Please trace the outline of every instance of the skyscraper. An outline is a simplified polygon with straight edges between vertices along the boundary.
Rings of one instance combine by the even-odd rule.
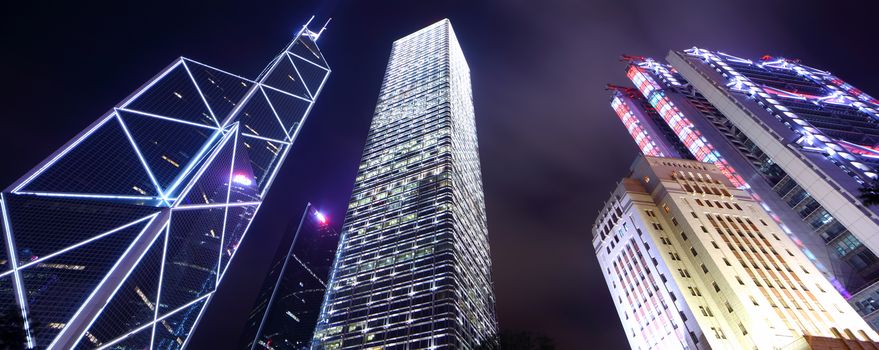
[[[4,239],[0,251],[0,304],[5,312],[21,313],[25,321],[28,348],[66,349],[112,348],[117,349],[178,349],[184,345],[227,268],[330,72],[315,42],[320,34],[304,27],[255,80],[251,80],[184,58],[178,59],[2,193],[2,218]]]
[[[301,217],[291,223],[288,234],[278,248],[269,273],[264,282],[259,295],[251,312],[240,342],[240,349],[295,350],[310,348],[326,289],[328,276],[338,245],[339,233],[329,227],[326,217],[312,207],[309,202]]]
[[[386,72],[343,228],[339,249],[313,347],[319,349],[404,348],[418,349],[439,348],[473,348],[496,333],[487,228],[468,66],[449,21],[442,20],[394,42]]]
[[[593,227],[593,246],[632,349],[879,349],[878,337],[773,220],[757,201],[734,185],[719,167],[713,164],[671,158],[639,157],[632,168],[632,173],[621,181],[601,211]]]
[[[869,144],[879,128],[871,125],[871,98],[831,75],[786,59],[766,57],[756,62],[699,49],[669,54],[670,66],[649,58],[628,56],[627,74],[650,103],[646,108],[659,112],[667,124],[677,130],[677,139],[685,142],[697,160],[719,164],[736,186],[750,194],[770,215],[830,280],[845,297],[879,280],[879,259],[858,237],[871,237],[860,224],[875,220],[875,210],[861,206],[857,199],[857,187],[871,176],[871,171],[854,172],[837,158],[851,158],[862,166],[877,161],[867,152],[841,151],[812,145],[812,139],[841,139],[837,144],[852,148],[854,143]],[[725,95],[735,96],[737,104],[719,98],[718,84],[722,84]],[[808,170],[793,164],[809,162]],[[722,65],[710,57],[729,61]],[[812,175],[789,175],[806,171]],[[708,88],[707,78],[716,79]],[[663,135],[651,135],[655,139],[667,138]],[[809,189],[800,186],[798,181],[808,184]],[[837,215],[844,215],[846,220],[837,219]],[[730,70],[735,65],[741,72]],[[746,79],[751,75],[756,83]],[[706,90],[715,97],[709,99]],[[859,163],[854,157],[864,158]],[[691,78],[702,82],[693,83]]]

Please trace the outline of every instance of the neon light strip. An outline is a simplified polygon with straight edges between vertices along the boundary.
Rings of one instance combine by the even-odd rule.
[[[145,159],[139,149],[136,143],[128,130],[124,122],[121,118],[117,112],[116,118],[121,126],[132,147],[145,170],[160,196],[165,200],[165,195],[164,195],[161,187],[158,183],[155,177],[149,167]]]
[[[270,108],[272,112],[288,139],[290,139],[290,135],[288,131],[288,129],[281,120],[278,114],[261,85],[260,90]]]
[[[308,59],[302,57],[292,52],[288,51],[287,53],[293,56],[305,61],[319,68],[328,72],[329,72],[329,69],[318,64]]]
[[[81,333],[72,344],[78,344],[92,326],[97,319],[103,315],[104,310],[114,298],[119,290],[133,272],[136,270],[144,256],[152,249],[152,246],[162,234],[160,234],[155,236],[138,258],[134,265],[132,267],[121,280],[121,281],[114,289],[108,301],[88,323]],[[158,308],[158,303],[155,307]],[[157,216],[158,214],[153,215]]]
[[[164,230],[164,240],[159,279],[156,297],[156,306],[154,311],[153,326],[151,331],[150,342],[151,345],[150,349],[155,349],[153,345],[155,341],[155,325],[159,319],[158,317],[161,304],[162,292],[162,285],[164,281],[164,268],[167,262],[167,252],[168,242],[170,238],[170,227],[174,214],[173,210],[169,215],[169,219]]]
[[[268,88],[277,92],[297,98],[307,102],[313,102],[312,100],[307,98],[296,95],[289,92],[284,91],[269,85],[262,83],[258,84],[263,88]]]
[[[6,201],[5,194],[0,193],[0,211],[2,211],[3,220],[5,223],[4,227],[7,244],[7,248],[9,256],[9,261],[12,263],[14,283],[24,326],[28,348],[34,348],[35,346],[29,323],[27,309],[27,300],[24,293],[23,282],[18,271],[18,259],[12,234],[11,221],[9,218],[5,203]]]
[[[101,289],[110,276],[117,268],[123,259],[125,259],[135,244],[145,233],[158,214],[156,214],[137,236],[134,240],[132,244],[129,245],[120,257],[108,271],[90,294],[72,317],[68,320],[67,325],[71,321],[76,320],[79,315],[91,302],[97,291]],[[54,348],[60,337],[60,333],[50,344],[48,347],[50,349]]]
[[[185,61],[186,60],[181,60],[183,66],[187,73],[192,83],[195,87],[205,106],[208,110],[212,117],[215,123],[219,127],[220,125],[218,119],[216,115],[213,111],[210,105],[207,101],[200,88],[198,83],[195,80]]]
[[[236,202],[234,203],[220,203],[197,205],[184,205],[173,208],[174,211],[191,210],[203,209],[222,208],[231,207],[250,206],[258,204],[262,202]]]
[[[42,263],[47,260],[64,253],[105,237],[112,234],[128,228],[132,226],[140,223],[146,220],[151,219],[158,215],[157,213],[142,218],[129,223],[106,232],[100,234],[60,250],[37,259],[17,268],[22,269]]]
[[[301,75],[296,65],[293,60],[288,53],[286,57],[293,67],[301,84],[305,89],[312,101],[314,100],[314,96],[311,92]]]
[[[183,188],[181,195],[177,197],[177,199],[186,198],[191,191],[193,186],[195,185],[207,169],[208,165],[212,164],[216,157],[222,150],[225,145],[233,134],[232,133],[228,133],[224,135],[224,140],[220,140],[215,149],[213,153],[210,154],[208,158],[204,163],[205,166],[200,167],[193,177],[191,181]],[[175,201],[175,203],[172,207],[179,205],[179,201]]]
[[[215,283],[215,288],[219,285],[222,266],[222,258],[225,251],[225,239],[227,228],[229,206],[226,204],[224,211],[224,217],[218,257],[217,272]],[[236,123],[234,132],[235,134],[233,146],[232,159],[229,171],[228,182],[226,198],[225,202],[228,204],[231,196],[231,189],[232,179],[236,163],[236,158],[238,135],[238,125]]]
[[[195,157],[193,157],[182,172],[177,175],[177,177],[172,184],[167,190],[166,193],[173,193],[181,183],[189,174],[198,162],[211,147],[218,136],[223,135],[223,131],[218,130],[213,133],[210,139],[206,141],[202,148],[198,152]]]
[[[250,138],[258,139],[266,141],[274,142],[287,145],[290,145],[291,143],[290,141],[286,141],[274,139],[266,137],[260,136],[242,132],[241,135]]]
[[[212,130],[221,130],[217,127],[211,126],[203,124],[165,116],[155,114],[126,108],[121,108],[116,108],[117,111],[122,111],[143,116],[155,118],[188,125],[197,127],[206,128]]]
[[[198,315],[197,315],[195,320],[190,328],[188,333],[184,340],[183,344],[181,345],[180,349],[186,349],[190,340],[193,339],[191,335],[197,325],[206,311],[207,307],[211,300],[210,300],[214,294],[214,292],[208,293],[208,300],[206,300],[204,304],[201,308]]]
[[[214,70],[234,77],[245,81],[251,84],[256,84],[256,81],[241,76],[221,69],[212,66],[204,63],[200,62],[184,57],[183,56],[183,60],[195,64]]]
[[[12,190],[13,193],[18,193],[21,189],[27,185],[35,178],[40,175],[59,160],[99,129],[115,115],[115,113],[109,113],[91,129],[86,132],[70,145],[35,172]]]
[[[160,318],[154,321],[147,324],[143,325],[120,337],[107,343],[103,344],[98,350],[106,349],[129,337],[130,336],[135,334],[162,321],[191,306],[211,296],[215,292],[210,292],[166,314]],[[189,329],[193,329],[196,327],[194,325]]]
[[[93,194],[71,193],[38,192],[18,192],[14,194],[25,195],[30,195],[48,197],[74,198],[89,199],[106,199],[129,200],[159,201],[161,201],[162,197],[142,196],[109,195],[101,194]]]
[[[161,73],[156,78],[151,81],[146,85],[140,89],[132,96],[119,105],[118,108],[125,108],[131,103],[141,96],[144,93],[153,87],[157,83],[163,79],[180,65],[183,63],[182,59],[178,59],[174,64]]]
[[[262,203],[261,203],[256,206],[251,219],[248,222],[239,240],[239,244],[244,241],[246,234],[249,233],[249,229],[254,220],[252,218],[255,218],[260,208]],[[221,281],[224,276],[227,269],[223,269],[218,279],[217,285],[219,285],[219,281]],[[237,247],[227,259],[231,262],[238,250]],[[221,255],[225,252],[225,247],[221,247],[222,250]],[[219,270],[222,266],[222,259],[221,264],[218,268]]]

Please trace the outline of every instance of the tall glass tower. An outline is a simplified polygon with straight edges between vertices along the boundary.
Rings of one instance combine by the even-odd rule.
[[[490,262],[485,211],[468,66],[449,21],[442,20],[394,42],[391,54],[344,225],[340,245],[313,345],[317,349],[355,349],[375,347],[388,349],[473,348],[496,333],[493,292],[490,280]]]
[[[189,336],[215,291],[314,102],[330,72],[315,42],[321,33],[308,30],[306,25],[256,79],[248,79],[184,58],[177,59],[154,78],[113,108],[54,154],[1,193],[3,237],[0,250],[0,306],[5,313],[20,313],[25,321],[28,348],[53,349],[177,349],[185,346]]]

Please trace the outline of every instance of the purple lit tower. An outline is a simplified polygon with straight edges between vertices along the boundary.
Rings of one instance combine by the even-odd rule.
[[[111,348],[116,349],[176,349],[184,347],[227,269],[330,72],[316,42],[322,32],[311,32],[306,24],[256,79],[249,79],[180,57],[31,171],[2,192],[2,218],[4,239],[0,245],[0,304],[5,312],[20,313],[25,321],[28,348],[73,349]]]

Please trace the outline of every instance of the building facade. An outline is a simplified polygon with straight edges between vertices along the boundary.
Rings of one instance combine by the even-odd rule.
[[[339,233],[329,227],[326,218],[312,207],[309,203],[299,220],[291,221],[284,241],[279,244],[268,275],[265,280],[249,317],[240,341],[239,349],[262,350],[297,350],[310,348],[327,286],[327,280],[338,247]]]
[[[621,181],[601,211],[593,227],[593,246],[632,349],[879,349],[877,335],[851,307],[775,222],[757,201],[730,181],[722,170],[714,164],[672,158],[638,157],[629,176]]]
[[[496,333],[487,228],[468,66],[449,21],[443,20],[394,42],[388,65],[343,228],[340,244],[313,349],[472,349]]]
[[[3,255],[0,271],[0,302],[4,312],[20,313],[25,321],[28,348],[73,349],[176,349],[183,348],[227,268],[330,72],[315,41],[320,35],[304,27],[256,79],[248,79],[184,58],[178,59],[2,193]]]
[[[871,126],[872,99],[833,76],[790,60],[765,57],[759,61],[750,61],[724,54],[694,49],[669,54],[671,66],[644,57],[628,57],[627,73],[654,110],[659,111],[670,126],[683,119],[682,129],[691,128],[716,156],[699,159],[725,166],[738,186],[760,202],[769,214],[846,297],[875,283],[879,277],[879,259],[859,237],[873,237],[869,230],[864,230],[862,224],[873,217],[875,210],[861,206],[857,199],[857,188],[874,174],[868,170],[860,174],[849,171],[853,166],[835,159],[863,157],[860,168],[875,161],[868,152],[838,152],[831,146],[824,148],[814,146],[818,140],[844,136],[837,147],[853,147],[854,142],[869,144],[879,129]],[[715,89],[722,85],[726,95],[737,98],[739,114],[706,83],[706,77],[731,80],[711,80]],[[810,164],[806,175],[791,176],[791,172],[802,173],[804,161]],[[830,136],[805,136],[824,129]],[[724,59],[723,65],[708,58]],[[845,198],[849,204],[842,205],[839,198]],[[746,106],[749,112],[746,119],[743,110]],[[843,91],[850,91],[849,97],[843,96]],[[828,190],[836,191],[837,195],[830,195]],[[847,220],[837,219],[843,214]],[[700,83],[693,83],[691,77]]]

